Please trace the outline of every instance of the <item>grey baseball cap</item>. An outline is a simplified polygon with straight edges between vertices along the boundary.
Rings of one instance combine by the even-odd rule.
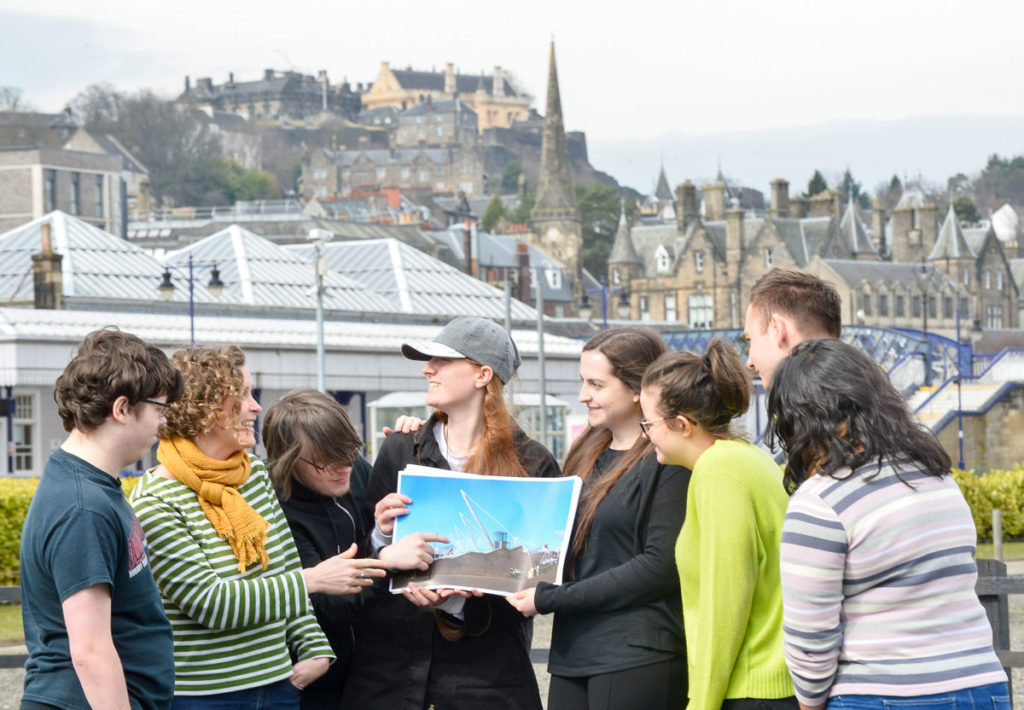
[[[455,359],[469,359],[492,368],[495,374],[505,384],[521,365],[521,357],[515,344],[502,327],[490,320],[478,317],[462,317],[451,321],[432,341],[412,341],[402,345],[402,355],[411,360],[425,361],[435,357]]]

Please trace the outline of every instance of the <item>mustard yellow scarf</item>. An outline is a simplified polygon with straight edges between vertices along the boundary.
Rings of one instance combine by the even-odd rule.
[[[245,501],[237,488],[248,480],[250,473],[250,463],[247,451],[238,451],[226,460],[213,459],[203,454],[191,439],[180,437],[160,440],[156,457],[176,479],[197,493],[199,505],[221,539],[228,541],[234,554],[239,561],[238,571],[243,573],[250,564],[260,561],[264,570],[268,568],[269,558],[265,548],[269,523]]]

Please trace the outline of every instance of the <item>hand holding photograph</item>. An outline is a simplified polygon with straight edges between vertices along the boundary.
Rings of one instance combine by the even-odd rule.
[[[560,584],[571,531],[582,482],[579,477],[545,478],[502,477],[460,473],[410,464],[399,473],[398,492],[412,498],[409,514],[395,521],[394,540],[416,532],[441,534],[452,542],[446,544],[434,543],[434,562],[427,571],[397,572],[391,580],[391,591],[397,593],[410,584],[431,588],[453,588],[505,595],[535,586],[540,580]]]

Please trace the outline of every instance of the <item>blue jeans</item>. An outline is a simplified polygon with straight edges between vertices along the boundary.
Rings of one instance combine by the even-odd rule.
[[[997,683],[989,685],[930,695],[906,697],[867,695],[845,695],[832,697],[829,701],[827,710],[1010,710],[1011,706],[1007,683]]]
[[[170,710],[299,710],[299,692],[291,683],[288,678],[268,685],[241,690],[202,696],[174,696]]]

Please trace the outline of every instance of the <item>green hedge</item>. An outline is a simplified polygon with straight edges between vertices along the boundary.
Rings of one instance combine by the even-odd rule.
[[[8,478],[0,480],[0,586],[11,586],[18,585],[20,581],[20,569],[19,556],[21,531],[30,502],[38,484],[38,479],[31,478],[27,479]],[[126,496],[133,489],[139,479],[135,477],[121,479]]]

